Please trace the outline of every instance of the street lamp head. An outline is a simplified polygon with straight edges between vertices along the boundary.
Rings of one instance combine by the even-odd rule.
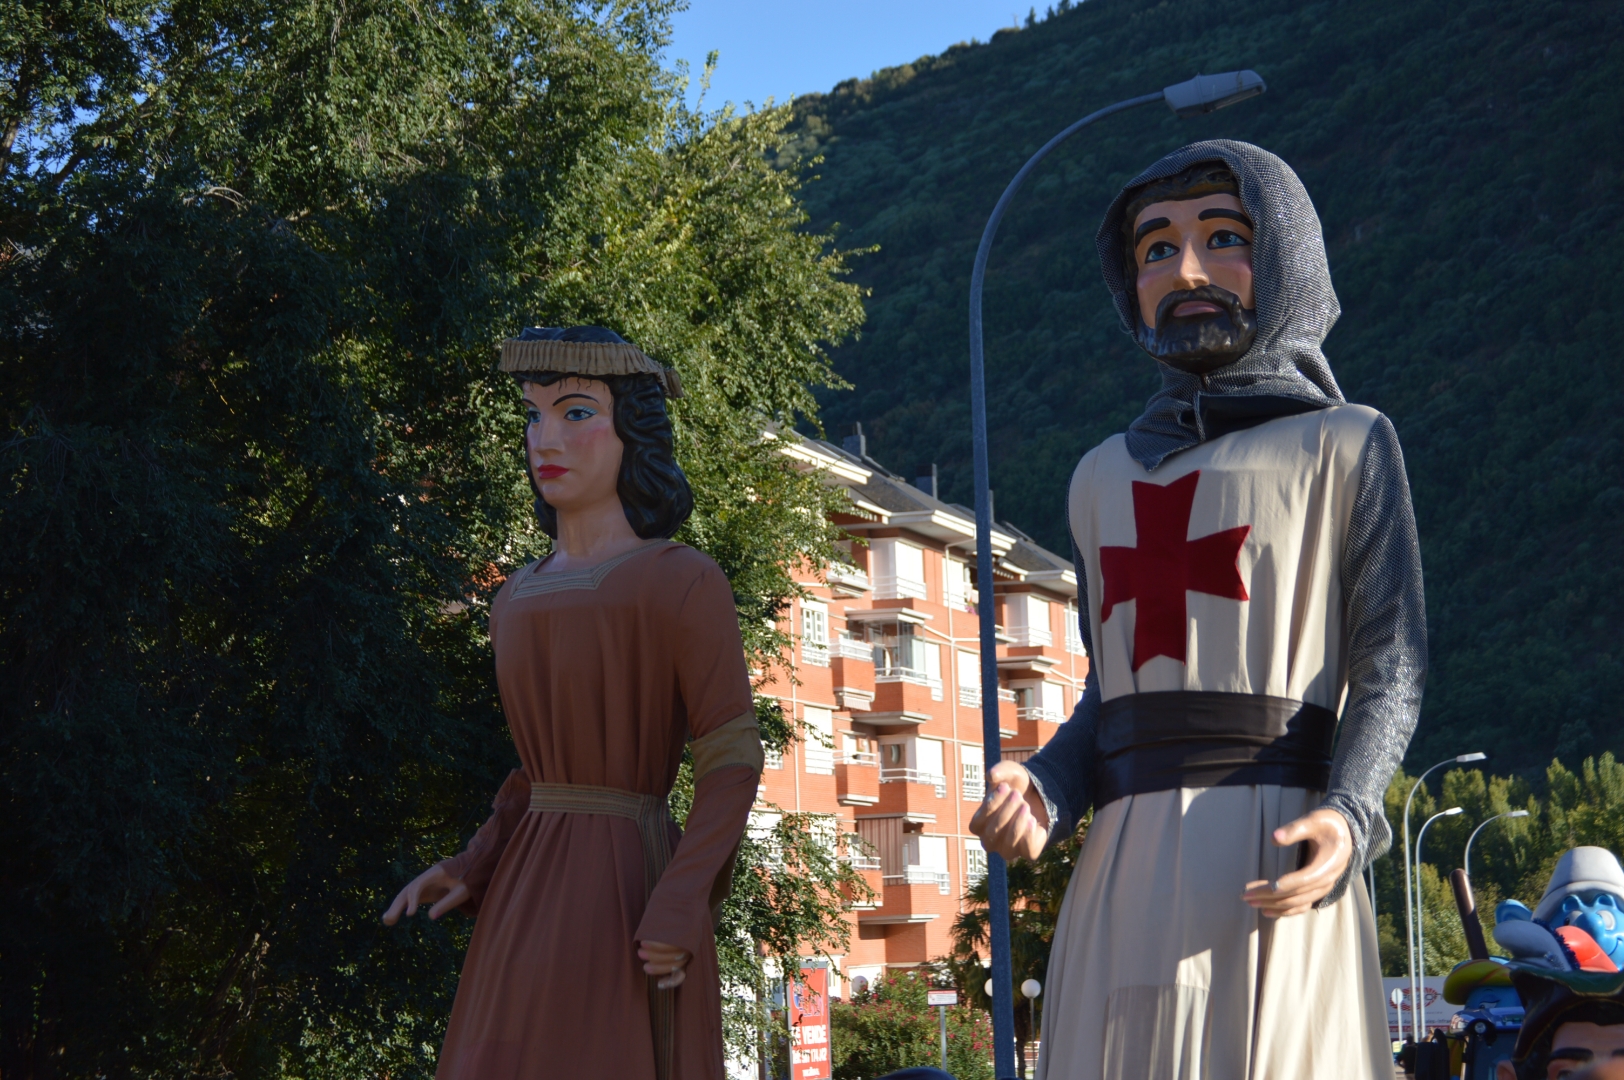
[[[1264,80],[1251,69],[1214,75],[1198,75],[1191,79],[1165,88],[1162,94],[1170,108],[1181,118],[1206,114],[1261,94],[1267,89]]]
[[[1035,979],[1029,978],[1022,983],[1020,988],[1023,996],[1029,999],[1033,999],[1040,995],[1041,991],[1041,985],[1039,981]]]
[[[1473,752],[1460,755],[1455,758],[1455,762],[1461,764],[1487,760],[1487,754],[1480,752]]]
[[[1452,816],[1460,814],[1463,812],[1463,808],[1457,806],[1445,810],[1439,813],[1437,816]]]
[[[1505,816],[1509,818],[1524,818],[1530,816],[1530,812],[1526,810],[1516,810],[1508,812]]]

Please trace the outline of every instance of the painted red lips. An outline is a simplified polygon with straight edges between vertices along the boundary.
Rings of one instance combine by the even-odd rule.
[[[556,478],[568,472],[567,468],[555,465],[543,465],[536,470],[537,476],[541,479],[549,479]]]

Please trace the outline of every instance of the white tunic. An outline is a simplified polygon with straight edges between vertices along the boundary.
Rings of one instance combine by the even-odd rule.
[[[1058,922],[1050,963],[1039,1080],[1303,1080],[1314,1077],[1387,1080],[1392,1070],[1374,924],[1361,879],[1334,904],[1283,920],[1264,919],[1240,898],[1248,882],[1276,879],[1295,867],[1295,852],[1272,845],[1271,830],[1317,807],[1322,793],[1274,785],[1174,789],[1122,797],[1096,810]],[[1337,711],[1348,686],[1341,571],[1349,512],[1357,492],[1366,438],[1380,414],[1361,406],[1341,406],[1280,418],[1200,444],[1169,459],[1152,475],[1130,457],[1120,435],[1087,454],[1072,477],[1069,521],[1088,576],[1094,668],[1103,700],[1144,692],[1208,691],[1292,698]]]

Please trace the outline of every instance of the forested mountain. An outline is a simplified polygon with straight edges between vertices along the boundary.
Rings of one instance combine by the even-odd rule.
[[[797,102],[798,151],[824,156],[805,194],[816,229],[834,229],[844,248],[878,247],[857,261],[858,279],[872,290],[863,337],[836,352],[836,366],[856,390],[826,395],[823,419],[832,426],[862,420],[874,455],[901,468],[935,459],[949,499],[971,501],[966,326],[967,275],[985,218],[1012,173],[1052,134],[1087,111],[1203,73],[1252,67],[1269,82],[1267,95],[1207,117],[1181,121],[1159,104],[1105,120],[1077,137],[1038,168],[1007,217],[990,262],[986,299],[990,419],[998,513],[1060,551],[1069,549],[1061,510],[1066,480],[1079,455],[1132,420],[1157,383],[1152,364],[1115,325],[1092,237],[1110,196],[1139,169],[1184,142],[1213,137],[1243,138],[1277,152],[1299,171],[1320,210],[1343,315],[1325,347],[1346,395],[1391,415],[1405,447],[1423,541],[1433,664],[1412,763],[1483,748],[1495,754],[1494,770],[1535,774],[1546,762],[1624,747],[1624,596],[1623,367],[1616,346],[1624,303],[1615,272],[1624,237],[1624,7],[1610,0],[1354,0],[1303,4],[1294,0],[1090,0],[1027,25]]]

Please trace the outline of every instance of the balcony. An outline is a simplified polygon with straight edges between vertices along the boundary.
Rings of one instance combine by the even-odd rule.
[[[880,784],[897,783],[914,783],[931,786],[934,790],[937,798],[946,797],[946,779],[944,775],[907,768],[888,768],[880,769],[879,780]]]
[[[876,599],[927,598],[927,588],[925,582],[895,575],[882,575],[873,579],[873,594]]]
[[[1022,722],[1033,721],[1038,721],[1050,723],[1060,723],[1067,719],[1065,715],[1057,710],[1047,708],[1040,706],[1024,706],[1016,708],[1017,720]]]
[[[877,669],[875,675],[876,686],[885,683],[901,683],[924,688],[928,693],[932,701],[943,701],[943,684],[941,679],[916,670],[898,667],[883,669]]]
[[[853,638],[843,636],[836,639],[829,647],[830,654],[834,657],[865,662],[872,665],[874,661],[874,648],[872,644]]]
[[[984,780],[980,775],[973,777],[966,776],[962,780],[961,784],[962,800],[980,802],[985,796],[985,785]]]
[[[859,596],[871,589],[869,576],[863,571],[853,566],[837,563],[829,566],[826,571],[824,577],[831,590],[844,596]]]
[[[982,701],[980,688],[973,686],[959,686],[958,691],[960,707],[971,708],[979,708]],[[1000,688],[998,692],[998,700],[1003,703],[1014,703],[1016,699],[1014,692],[1007,689]]]
[[[828,646],[803,640],[801,644],[801,661],[804,666],[825,667],[830,667],[830,650]]]
[[[884,875],[882,880],[885,885],[936,885],[941,895],[949,895],[951,887],[951,879],[947,872],[924,867],[908,866],[902,868],[902,873]]]
[[[856,806],[873,806],[879,802],[879,771],[877,754],[856,752],[849,753],[837,752],[834,756],[834,772],[836,783],[837,802],[841,805]]]

